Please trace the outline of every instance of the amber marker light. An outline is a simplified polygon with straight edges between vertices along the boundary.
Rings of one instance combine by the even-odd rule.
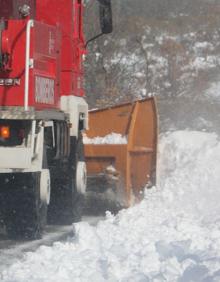
[[[8,126],[0,126],[0,137],[4,139],[6,139],[10,138],[10,127]]]

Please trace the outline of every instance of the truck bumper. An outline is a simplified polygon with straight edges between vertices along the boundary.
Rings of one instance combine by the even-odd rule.
[[[14,148],[0,147],[0,172],[5,172],[9,170],[11,171],[18,169],[18,170],[22,170],[27,169],[31,167],[31,148]]]

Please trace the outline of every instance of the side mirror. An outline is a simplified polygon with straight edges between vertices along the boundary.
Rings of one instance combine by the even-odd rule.
[[[91,38],[86,42],[85,47],[86,49],[88,45],[88,44],[93,41],[100,37],[104,34],[108,34],[112,32],[113,31],[112,16],[111,0],[98,0],[99,4],[99,15],[100,21],[101,33]]]
[[[102,33],[103,34],[108,34],[112,32],[113,30],[112,19],[112,15],[111,0],[98,0],[99,2],[100,8],[99,6],[100,20],[100,25]]]

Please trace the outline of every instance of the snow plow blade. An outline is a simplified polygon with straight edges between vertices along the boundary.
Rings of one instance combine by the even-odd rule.
[[[158,123],[157,120],[157,110],[155,98],[147,98],[147,99],[99,110],[91,111],[89,115],[90,124],[89,125],[90,129],[86,132],[85,145],[85,157],[87,166],[88,180],[88,193],[93,192],[100,195],[102,199],[106,199],[118,206],[123,207],[127,207],[141,198],[141,193],[146,186],[150,187],[156,184],[157,140]],[[111,140],[105,143],[106,137]],[[113,139],[116,135],[116,140]]]

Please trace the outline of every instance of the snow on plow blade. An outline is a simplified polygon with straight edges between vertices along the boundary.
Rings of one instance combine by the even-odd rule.
[[[119,202],[121,206],[126,207],[130,206],[134,201],[140,198],[141,192],[146,185],[153,186],[156,182],[157,126],[157,110],[154,98],[147,98],[147,99],[99,110],[91,111],[89,116],[90,124],[90,129],[86,132],[85,145],[85,156],[87,165],[88,181],[88,191],[94,190],[98,193],[105,192],[110,195],[114,194],[113,201]],[[110,189],[113,193],[109,193]]]

